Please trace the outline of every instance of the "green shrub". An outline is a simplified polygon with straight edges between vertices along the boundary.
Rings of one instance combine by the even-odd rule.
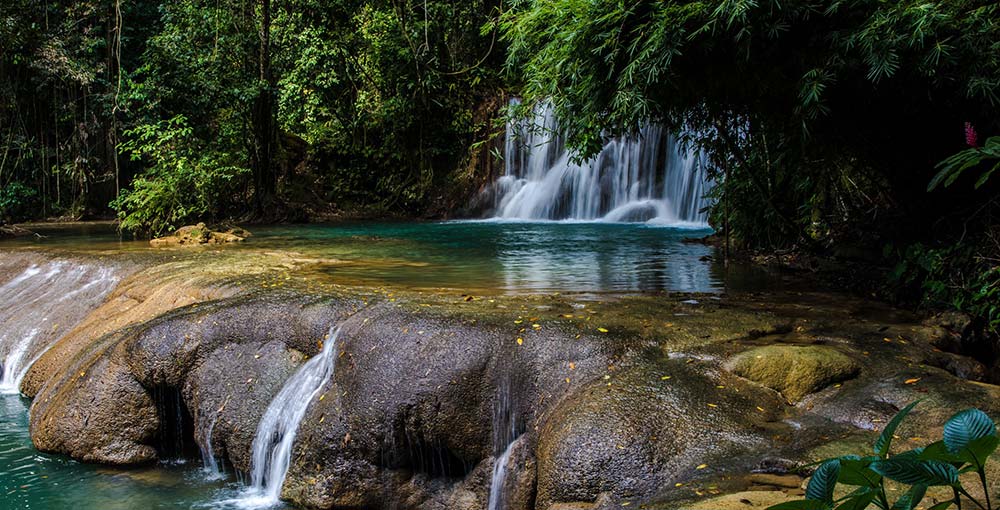
[[[970,240],[942,248],[931,248],[919,243],[908,245],[904,249],[886,248],[886,256],[897,261],[889,279],[896,287],[897,296],[918,295],[925,306],[939,308],[944,307],[960,311],[982,321],[984,330],[994,335],[1000,335],[1000,265],[989,254],[993,243],[989,239],[979,242]]]
[[[0,223],[5,222],[15,222],[24,221],[32,217],[32,207],[34,206],[37,196],[36,190],[25,185],[19,182],[13,182],[1,188],[0,189]]]
[[[235,198],[241,181],[237,178],[250,172],[233,162],[243,160],[231,154],[214,150],[210,145],[195,137],[184,116],[177,116],[171,119],[125,131],[128,141],[122,144],[122,150],[131,154],[132,159],[146,162],[147,170],[133,181],[131,189],[124,189],[110,205],[117,213],[121,230],[141,234],[160,235],[189,223],[217,217]]]
[[[921,503],[929,487],[949,487],[954,495],[952,499],[932,505],[928,510],[944,510],[954,505],[960,509],[963,496],[983,510],[992,510],[985,470],[986,461],[1000,443],[994,422],[980,409],[968,409],[957,413],[946,422],[942,440],[921,448],[890,455],[891,443],[898,426],[918,402],[914,402],[900,411],[887,425],[876,441],[870,456],[850,455],[822,461],[812,476],[806,490],[806,499],[771,506],[767,510],[862,510],[872,506],[884,510],[913,510]],[[971,496],[962,484],[962,475],[976,473],[985,494],[985,502],[981,502]],[[885,487],[887,479],[910,487],[890,505]],[[856,488],[841,498],[834,497],[837,484]]]

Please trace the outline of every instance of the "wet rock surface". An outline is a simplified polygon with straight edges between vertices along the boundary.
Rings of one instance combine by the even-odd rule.
[[[915,400],[925,399],[899,434],[899,448],[916,446],[940,435],[940,425],[956,410],[975,405],[997,416],[1000,390],[955,376],[979,373],[967,359],[939,352],[933,326],[917,324],[909,315],[860,301],[810,294],[731,295],[722,299],[685,295],[579,297],[570,295],[471,297],[443,291],[430,293],[354,288],[281,287],[295,267],[275,265],[253,281],[239,275],[254,272],[241,266],[207,276],[208,265],[169,263],[136,269],[106,301],[52,347],[32,369],[22,388],[35,396],[31,411],[31,435],[37,447],[87,461],[123,465],[146,463],[172,455],[164,429],[167,394],[182,406],[183,424],[172,423],[187,444],[207,449],[241,472],[250,471],[252,441],[262,414],[293,372],[319,351],[331,327],[340,326],[334,374],[310,404],[298,430],[282,497],[311,508],[486,509],[496,464],[506,451],[505,509],[619,509],[624,503],[651,508],[743,508],[776,503],[796,496],[794,468],[828,455],[859,452],[898,409]],[[0,263],[0,279],[17,273],[27,262]]]

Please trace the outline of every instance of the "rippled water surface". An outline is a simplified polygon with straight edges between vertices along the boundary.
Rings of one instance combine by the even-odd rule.
[[[719,291],[722,286],[722,273],[709,259],[714,249],[700,244],[682,243],[684,238],[705,236],[711,230],[640,224],[533,222],[475,222],[375,223],[357,222],[340,224],[251,227],[255,235],[243,245],[224,248],[236,250],[283,250],[340,261],[324,271],[331,277],[350,282],[432,288],[489,289],[510,292],[559,291],[595,292],[616,291]],[[110,225],[80,227],[42,227],[38,230],[49,237],[41,240],[24,239],[6,244],[46,246],[55,249],[93,249],[142,252],[152,250],[144,241],[120,241]]]

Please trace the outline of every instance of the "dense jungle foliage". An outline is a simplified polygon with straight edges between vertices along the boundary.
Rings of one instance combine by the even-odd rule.
[[[194,220],[239,217],[271,220],[308,218],[330,209],[373,208],[376,213],[418,214],[441,199],[431,194],[454,182],[475,134],[490,127],[477,108],[499,96],[502,53],[496,46],[497,33],[489,27],[500,9],[493,1],[386,1],[150,0],[38,1],[16,0],[0,4],[0,161],[3,200],[17,201],[18,207],[3,208],[8,220],[65,215],[77,218],[107,215],[109,202],[127,229],[154,235]]]
[[[997,224],[1000,145],[1000,5],[993,1],[769,0],[660,1],[558,0],[216,0],[109,0],[61,1],[7,0],[0,5],[0,222],[59,216],[78,218],[116,214],[125,230],[154,235],[196,220],[322,220],[336,213],[410,216],[451,215],[491,176],[491,141],[500,132],[506,96],[522,97],[522,114],[541,101],[552,102],[581,158],[594,153],[608,136],[629,133],[651,120],[670,126],[713,161],[712,224],[746,249],[797,249],[836,255],[849,254],[890,268],[890,294],[973,313],[981,330],[1000,330],[1000,228]]]

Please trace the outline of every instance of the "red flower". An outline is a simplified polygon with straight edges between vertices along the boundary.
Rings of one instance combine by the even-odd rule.
[[[974,148],[978,147],[978,136],[976,130],[971,122],[965,122],[965,138],[966,144],[970,147]]]

